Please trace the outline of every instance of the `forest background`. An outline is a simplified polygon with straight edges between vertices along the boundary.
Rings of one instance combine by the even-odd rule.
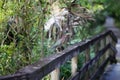
[[[116,26],[119,27],[120,23],[119,24],[120,16],[120,9],[119,11],[120,4],[119,6],[120,1],[116,0],[0,0],[0,75],[6,75],[14,73],[19,69],[25,66],[33,63],[37,61],[41,58],[46,57],[57,52],[59,52],[63,50],[68,46],[86,39],[91,37],[103,31],[104,29],[103,25],[107,16],[111,16],[115,18]],[[61,75],[67,76],[66,73],[70,72],[65,68],[63,67],[64,71]]]

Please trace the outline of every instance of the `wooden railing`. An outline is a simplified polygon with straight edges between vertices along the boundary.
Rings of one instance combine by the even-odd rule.
[[[71,46],[70,46],[63,51],[59,53],[55,54],[52,55],[46,58],[42,59],[39,61],[31,65],[29,65],[25,67],[24,68],[19,70],[19,71],[12,75],[2,76],[1,75],[0,80],[39,80],[46,76],[48,74],[52,75],[51,76],[51,80],[61,80],[59,79],[60,69],[61,65],[65,64],[67,60],[68,61],[71,60],[71,76],[67,79],[70,80],[97,80],[95,79],[99,77],[98,73],[99,74],[103,72],[105,67],[109,62],[112,63],[116,63],[116,61],[115,57],[116,51],[115,47],[117,40],[116,36],[114,35],[112,31],[105,31],[105,32],[90,39],[88,39],[84,41],[77,43]],[[82,54],[86,55],[85,56],[85,61],[83,65],[79,70],[78,66],[78,59],[80,58],[77,56]],[[91,54],[91,48],[93,52]]]

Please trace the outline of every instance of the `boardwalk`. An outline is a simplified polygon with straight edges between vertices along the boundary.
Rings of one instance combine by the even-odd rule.
[[[110,17],[109,16],[106,20],[106,21],[105,25],[108,30],[112,30],[117,37],[118,38],[118,42],[116,46],[117,50],[118,51],[116,56],[118,63],[116,64],[109,65],[106,69],[106,70],[100,80],[120,80],[120,62],[119,64],[120,60],[120,30],[114,26],[114,19]]]

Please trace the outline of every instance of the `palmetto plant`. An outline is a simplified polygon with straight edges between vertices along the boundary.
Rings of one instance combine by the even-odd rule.
[[[77,28],[81,25],[83,29],[88,27],[85,27],[85,25],[86,25],[88,21],[93,20],[91,21],[95,20],[92,18],[92,14],[88,12],[86,8],[74,3],[72,3],[68,6],[64,8],[60,8],[59,6],[59,4],[60,6],[59,1],[57,1],[52,4],[55,5],[51,8],[53,8],[51,12],[52,13],[50,18],[46,23],[44,26],[45,30],[45,32],[46,30],[48,34],[48,38],[53,40],[54,42],[54,43],[51,47],[51,49],[54,49],[59,47],[63,45],[64,42],[64,45],[68,43],[69,43],[69,42],[72,37],[75,37],[73,36],[81,31],[82,30],[79,28]],[[80,29],[80,30],[77,31],[79,32],[74,31],[75,28]],[[65,39],[69,39],[68,41],[65,41]],[[70,33],[70,35],[68,34],[66,33]]]

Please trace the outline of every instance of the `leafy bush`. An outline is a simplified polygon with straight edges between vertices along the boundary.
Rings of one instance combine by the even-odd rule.
[[[0,41],[0,75],[4,75],[11,74],[15,72],[22,67],[23,67],[29,64],[33,63],[38,60],[42,57],[48,56],[54,52],[50,50],[51,45],[54,45],[57,40],[52,39],[48,39],[46,36],[47,33],[44,30],[44,25],[46,20],[47,22],[47,18],[50,17],[51,3],[50,3],[45,0],[25,0],[27,1],[21,0],[17,0],[19,1],[13,0],[1,0],[0,3],[0,12],[1,10],[0,17]],[[85,39],[92,36],[93,35],[98,33],[101,32],[101,26],[95,26],[93,27],[89,21],[90,18],[88,18],[91,14],[92,13],[88,14],[89,10],[87,12],[86,8],[81,7],[84,6],[90,9],[91,6],[89,5],[86,6],[86,1],[88,1],[89,0],[81,1],[77,0],[77,2],[75,2],[77,6],[76,8],[76,6],[72,6],[72,4],[69,0],[65,3],[64,4],[64,0],[60,0],[60,3],[63,3],[59,6],[61,7],[65,7],[70,10],[74,12],[76,11],[77,14],[84,14],[81,16],[79,16],[82,24],[74,28],[75,33],[73,37],[71,37],[69,42],[67,41],[65,46],[63,43],[62,42],[62,46],[66,47],[66,46],[71,45],[75,43]],[[70,62],[68,62],[65,64],[65,68],[63,65],[61,69],[63,72],[61,73],[61,77],[62,79],[64,75],[64,79],[66,79],[68,75],[69,77],[70,75]],[[83,63],[84,57],[80,57],[81,60],[79,61],[80,67]],[[11,40],[8,45],[5,42],[7,38],[10,38]],[[9,31],[9,29],[12,34],[14,36],[8,36]],[[60,39],[61,39],[61,33],[57,35],[57,36],[60,35],[59,38]],[[54,31],[53,34],[54,38],[56,35]],[[49,76],[45,78],[46,80],[49,79]],[[74,19],[78,17],[77,16],[73,16]],[[78,5],[78,4],[82,4],[82,6],[79,6]],[[6,25],[11,24],[13,25],[9,25],[9,27]],[[62,35],[65,34],[65,32],[63,32]],[[76,14],[74,13],[73,13],[74,15]],[[9,37],[12,37],[12,40],[11,38]],[[68,22],[67,25],[68,27]]]

